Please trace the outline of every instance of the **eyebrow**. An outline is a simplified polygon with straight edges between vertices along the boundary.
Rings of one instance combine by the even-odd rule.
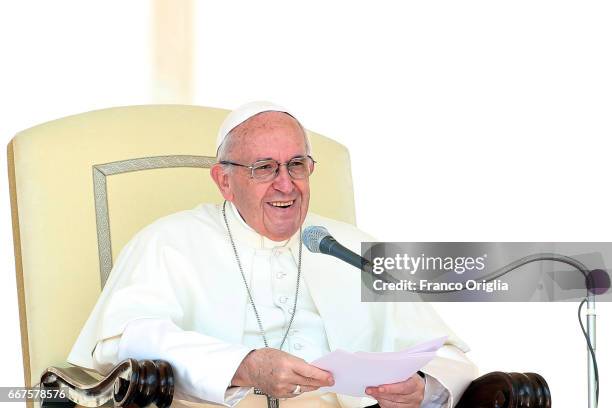
[[[255,159],[254,163],[255,162],[271,160],[276,160],[268,156],[268,158],[261,158]],[[307,155],[306,154],[302,154],[300,155],[296,155],[290,158],[289,160],[292,160],[298,158],[307,157]]]

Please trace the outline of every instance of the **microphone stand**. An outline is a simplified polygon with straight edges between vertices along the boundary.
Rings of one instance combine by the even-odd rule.
[[[592,285],[590,272],[585,265],[573,258],[567,256],[551,253],[541,253],[527,256],[517,260],[501,268],[482,278],[485,281],[493,280],[506,274],[515,269],[532,262],[548,260],[565,263],[580,271],[584,275],[587,286],[587,295],[585,299],[587,306],[587,327],[585,335],[587,342],[587,351],[588,399],[588,408],[597,408],[599,392],[598,387],[598,375],[596,371],[595,353],[596,347],[596,321],[595,296],[591,289]],[[457,292],[463,289],[440,291],[414,290],[412,292],[421,293],[429,293],[431,294]],[[371,262],[362,258],[361,270],[365,272],[371,272]],[[380,276],[391,281],[399,282],[385,271]],[[580,307],[579,309],[579,319],[580,317]],[[580,322],[583,333],[582,323]]]
[[[587,341],[587,354],[588,408],[597,408],[599,392],[597,381],[595,357],[596,345],[596,320],[595,295],[591,290],[592,284],[590,272],[585,265],[573,258],[567,256],[551,253],[542,253],[524,257],[504,267],[484,278],[486,281],[494,279],[522,266],[531,262],[547,260],[561,262],[569,265],[580,271],[584,275],[587,288],[587,294],[586,298],[587,308],[587,329],[585,334]]]
[[[588,408],[597,408],[598,402],[598,392],[596,384],[595,367],[594,357],[596,349],[596,321],[595,296],[590,291],[587,297],[587,308],[586,312],[587,316],[587,338],[590,345],[590,350],[587,344],[588,362]]]

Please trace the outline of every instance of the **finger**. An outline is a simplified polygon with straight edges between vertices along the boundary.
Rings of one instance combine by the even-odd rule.
[[[403,404],[419,402],[419,404],[423,397],[419,397],[419,394],[415,393],[406,395],[394,394],[386,394],[370,395],[371,397],[380,402],[385,402]]]
[[[319,387],[324,386],[328,386],[333,385],[333,375],[326,371],[309,364],[305,363],[295,367],[294,372],[302,377],[302,381],[310,385]]]
[[[320,387],[316,387],[304,385],[300,385],[300,394],[293,394],[293,390],[294,391],[296,387],[294,384],[289,392],[290,393],[294,396],[302,394],[308,392],[314,391],[318,389]]]
[[[295,388],[298,383],[301,388],[302,392],[311,391],[316,390],[323,386],[328,386],[328,383],[321,384],[316,380],[310,377],[305,377],[298,374],[294,371],[289,375],[285,377],[279,385],[280,385],[291,392],[296,389]]]
[[[324,387],[333,386],[334,382],[333,376],[329,375],[327,379],[323,381],[317,380],[311,377],[305,377],[298,374],[295,374],[300,378],[295,382],[300,384],[317,388]]]
[[[301,378],[297,381],[301,386],[304,391],[304,392],[317,390],[319,388],[328,386],[333,385],[333,377],[331,383],[329,383],[321,385],[317,385],[316,380],[310,377],[308,377],[298,376]]]
[[[419,393],[417,392],[412,393],[408,394],[394,394],[380,393],[376,391],[369,391],[371,392],[366,392],[366,394],[378,400],[382,400],[386,401],[402,403],[409,402],[418,399]]]
[[[404,381],[399,382],[390,384],[386,384],[380,385],[376,387],[368,387],[371,391],[375,391],[379,393],[386,394],[410,394],[416,391],[424,385],[423,381],[419,375],[415,375]]]
[[[293,366],[291,371],[289,375],[283,379],[283,382],[293,384],[299,384],[302,386],[309,386],[318,388],[324,386],[328,386],[333,384],[333,376],[329,373],[322,370],[325,375],[324,380],[320,380],[312,377],[308,377],[301,374],[300,373],[301,368],[298,366]],[[331,383],[328,381],[331,377]]]
[[[290,385],[291,389],[286,391],[287,392],[279,396],[281,398],[293,398],[305,393],[317,390],[320,387],[315,387],[303,385],[300,385],[300,393],[298,394],[294,394],[295,388],[296,390],[296,385]]]
[[[394,394],[386,394],[370,395],[378,401],[381,406],[385,405],[394,404],[400,404],[404,406],[407,404],[416,404],[417,407],[423,401],[423,394],[416,392],[411,394],[406,395]]]

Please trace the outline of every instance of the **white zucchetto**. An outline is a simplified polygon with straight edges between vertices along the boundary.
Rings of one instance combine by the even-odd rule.
[[[227,135],[233,129],[250,118],[260,113],[269,111],[284,112],[295,118],[293,114],[285,108],[268,101],[256,101],[247,103],[230,112],[221,125],[218,132],[216,142],[216,151],[218,152],[219,148]]]

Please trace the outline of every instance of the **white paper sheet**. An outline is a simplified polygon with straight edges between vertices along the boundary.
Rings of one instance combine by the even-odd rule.
[[[321,388],[321,392],[335,392],[341,394],[362,397],[366,397],[365,388],[369,386],[376,386],[404,381],[410,377],[435,357],[437,351],[444,343],[447,337],[440,337],[397,352],[365,352],[359,351],[353,353],[338,349],[310,363],[333,374],[335,382],[334,386]]]

